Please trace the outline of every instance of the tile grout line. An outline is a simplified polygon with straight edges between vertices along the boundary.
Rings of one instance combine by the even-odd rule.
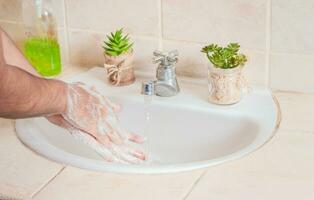
[[[314,53],[301,53],[287,52],[273,51],[271,51],[271,54],[274,55],[286,55],[301,56],[314,56]]]
[[[267,2],[266,13],[266,56],[265,60],[266,64],[266,74],[265,81],[268,88],[271,88],[271,68],[270,70],[271,64],[271,40],[272,18],[272,0],[268,0]]]
[[[275,89],[277,90],[272,90],[273,92],[278,93],[288,93],[298,95],[303,95],[301,94],[306,95],[310,95],[314,94],[314,93],[310,93],[299,91],[291,91],[287,90]]]
[[[66,57],[67,63],[70,63],[70,54],[69,37],[69,33],[68,22],[67,5],[66,0],[63,0],[63,9],[64,15],[63,24],[65,32],[65,39]]]
[[[12,24],[24,24],[22,22],[11,20],[0,19],[0,22]]]
[[[32,199],[37,195],[49,184],[59,175],[63,172],[64,168],[65,170],[66,168],[65,166],[61,166],[63,167],[53,176],[45,183],[36,191],[31,195],[31,199]]]
[[[88,29],[74,28],[72,27],[67,29],[70,31],[84,32],[88,33],[101,34],[105,34],[103,33],[107,31],[102,30],[96,30]],[[138,34],[133,34],[132,37],[139,37],[141,38],[154,40],[158,39],[158,38],[154,36],[150,36]]]
[[[159,50],[163,50],[163,22],[162,5],[162,0],[158,0],[157,13],[158,11],[158,48]]]
[[[174,38],[165,38],[162,40],[177,42],[186,43],[190,43],[202,45],[206,45],[209,43],[199,41],[191,40],[176,39]],[[249,47],[243,47],[243,49],[248,50],[255,51],[253,52],[267,53],[266,50],[265,48],[265,50],[261,49],[256,49]]]
[[[186,200],[192,192],[199,182],[204,176],[207,172],[209,170],[207,169],[205,170],[201,173],[201,174],[195,181],[190,188],[191,189],[188,189],[187,193],[183,196],[182,200]]]

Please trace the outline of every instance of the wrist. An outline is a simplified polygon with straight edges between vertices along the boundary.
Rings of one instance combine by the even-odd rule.
[[[59,112],[57,112],[61,114],[66,113],[67,109],[68,93],[68,84],[62,81],[58,81],[60,85],[59,88],[60,86],[60,95],[59,95],[60,97]]]
[[[68,88],[68,84],[62,81],[58,80],[51,80],[50,85],[51,83],[51,87],[49,87],[51,90],[53,94],[51,95],[53,95],[51,99],[53,106],[52,104],[53,109],[53,113],[50,114],[62,114],[66,112],[67,108],[67,104]]]

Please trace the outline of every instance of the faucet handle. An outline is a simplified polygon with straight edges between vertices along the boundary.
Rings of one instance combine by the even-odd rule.
[[[153,63],[159,63],[164,66],[172,65],[172,64],[177,62],[178,60],[178,50],[173,50],[168,52],[164,52],[157,50],[156,49],[153,53]]]

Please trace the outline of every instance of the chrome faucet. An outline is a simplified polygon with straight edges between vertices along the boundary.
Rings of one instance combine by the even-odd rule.
[[[175,95],[180,91],[176,76],[175,69],[175,65],[178,60],[178,52],[179,51],[175,50],[168,52],[163,52],[155,50],[153,54],[153,63],[159,63],[158,68],[157,66],[156,76],[157,80],[153,81],[143,82],[142,85],[142,94],[147,95],[151,95],[156,94],[157,96],[166,97],[174,96]]]

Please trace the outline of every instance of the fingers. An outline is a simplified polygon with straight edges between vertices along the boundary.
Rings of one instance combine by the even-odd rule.
[[[88,135],[88,134],[76,129],[71,129],[70,131],[73,137],[77,140],[83,143],[88,146],[101,156],[104,160],[108,162],[112,162],[115,160],[116,160],[111,152],[110,150],[109,152],[108,148],[105,148],[105,146],[98,143],[92,136]]]
[[[115,123],[110,123],[116,126],[112,127],[113,126],[110,126],[111,130],[108,134],[109,137],[113,142],[117,144],[121,144],[121,142],[126,142],[126,141],[127,138],[127,140],[131,141],[135,143],[141,144],[145,142],[145,138],[143,138],[143,137],[133,133],[131,133],[127,131],[122,127],[118,124],[118,125]],[[123,135],[127,136],[126,137],[126,139],[122,136]]]
[[[121,106],[119,104],[115,103],[114,103],[107,98],[103,95],[98,92],[95,86],[91,87],[91,90],[95,93],[97,94],[98,98],[100,98],[100,100],[104,105],[108,105],[115,113],[116,111],[116,113],[121,111]]]
[[[145,153],[140,150],[138,150],[133,147],[132,147],[126,143],[128,141],[124,141],[120,139],[122,138],[116,138],[118,137],[117,135],[119,134],[112,133],[108,133],[108,136],[112,142],[117,148],[121,148],[122,150],[115,153],[117,154],[121,154],[120,157],[121,155],[120,159],[121,159],[132,162],[133,164],[133,161],[137,161],[133,159],[135,158],[130,159],[129,156],[131,156],[141,160],[145,160],[146,158]],[[117,151],[117,149],[114,149],[114,151]]]
[[[102,144],[109,148],[111,148],[111,142],[110,138],[106,135],[97,135],[96,138],[97,141]]]
[[[120,145],[124,143],[124,140],[120,135],[113,131],[111,131],[107,133],[110,140],[114,143],[118,145]]]
[[[117,113],[121,111],[122,110],[121,105],[120,105],[116,103],[111,103],[111,106],[114,112]]]
[[[121,111],[122,109],[120,105],[116,103],[114,103],[110,100],[107,98],[103,96],[102,95],[102,100],[108,104],[113,110],[116,114],[117,113]]]
[[[136,150],[133,148],[126,145],[119,145],[113,144],[113,148],[111,149],[114,156],[121,160],[126,161],[124,162],[135,164],[139,164],[143,162],[146,158],[145,154],[141,151],[140,150]]]
[[[122,128],[115,113],[121,110],[121,107],[117,104],[113,103],[98,92],[97,92],[95,87],[91,88],[81,83],[76,83],[70,91],[69,100],[71,106],[68,113],[65,114],[63,121],[68,122],[70,126],[55,117],[51,119],[54,123],[58,123],[68,128],[74,137],[87,145],[109,162],[132,163],[142,163],[146,158],[145,154],[141,151],[127,144],[131,141],[137,143],[143,143],[144,139],[141,137],[134,134],[129,134],[126,130]]]
[[[141,136],[131,133],[128,134],[128,139],[133,142],[136,143],[141,144],[145,142],[145,138],[144,138]]]
[[[120,144],[120,145],[113,143],[109,137],[105,135],[103,136],[98,136],[97,139],[85,132],[75,128],[73,127],[69,129],[71,133],[74,138],[88,146],[101,156],[105,161],[110,162],[115,162],[127,164],[129,163],[134,164],[138,164],[144,161],[146,158],[145,154],[141,151],[133,148],[125,144]]]
[[[132,156],[133,155],[139,159],[142,160],[146,160],[146,155],[144,154],[145,153],[139,150],[136,150],[132,152]]]
[[[45,118],[47,119],[47,120],[54,124],[63,128],[65,128],[67,129],[73,126],[67,122],[62,116],[63,115],[52,115]]]

